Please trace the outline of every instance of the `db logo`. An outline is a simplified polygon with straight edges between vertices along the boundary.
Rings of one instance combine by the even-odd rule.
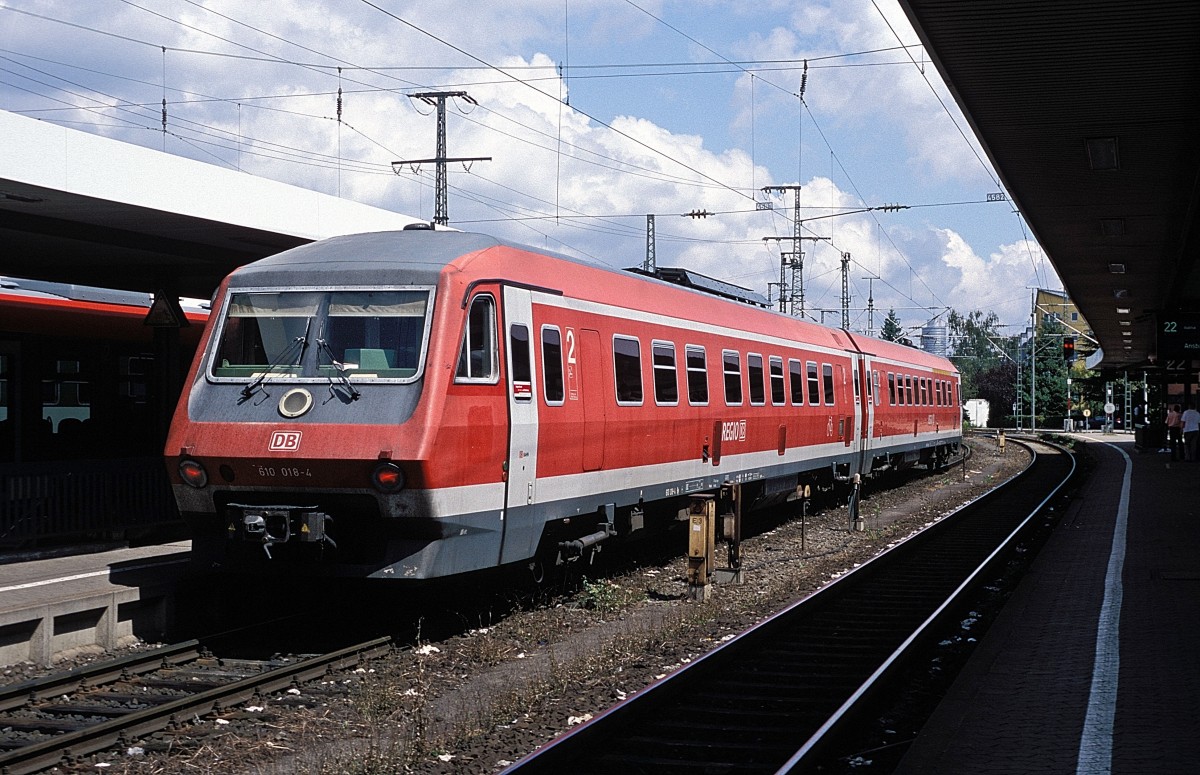
[[[302,435],[302,431],[276,431],[272,433],[268,447],[268,451],[295,451],[299,448]]]

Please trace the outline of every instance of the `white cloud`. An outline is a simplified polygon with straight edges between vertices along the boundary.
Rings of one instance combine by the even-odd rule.
[[[683,266],[763,292],[779,275],[779,244],[762,237],[790,235],[791,196],[778,199],[771,214],[754,210],[759,187],[801,181],[806,234],[833,236],[833,241],[803,244],[810,307],[839,304],[841,251],[851,252],[853,305],[863,307],[872,274],[877,308],[970,303],[1032,283],[1033,266],[1011,224],[990,210],[946,209],[822,217],[837,209],[979,197],[990,181],[914,65],[845,67],[867,61],[902,62],[901,52],[835,60],[826,56],[894,47],[917,39],[893,2],[879,2],[898,32],[890,31],[873,4],[769,2],[739,5],[709,0],[684,6],[660,0],[639,5],[732,60],[811,60],[805,114],[798,109],[799,69],[759,71],[751,103],[749,76],[733,68],[723,75],[634,77],[633,70],[588,69],[588,65],[720,60],[631,5],[594,0],[563,5],[561,0],[483,3],[390,3],[385,6],[407,24],[358,2],[295,0],[266,4],[206,0],[229,20],[179,0],[165,0],[153,9],[187,27],[112,0],[87,3],[47,0],[26,7],[79,26],[61,25],[0,8],[0,40],[18,62],[0,89],[0,106],[160,148],[160,101],[168,98],[167,150],[427,218],[433,216],[432,165],[393,176],[390,161],[434,157],[437,127],[429,106],[404,96],[415,89],[467,90],[479,106],[450,101],[447,120],[448,156],[492,156],[490,162],[450,166],[450,214],[456,225],[625,266],[641,263],[645,248],[645,213],[657,213],[658,261]],[[60,110],[80,96],[137,104],[96,114]],[[569,56],[574,109],[559,102],[558,66]],[[190,53],[183,48],[326,65],[319,68]],[[476,58],[496,64],[529,84],[480,67]],[[715,213],[704,220],[678,217],[695,208]],[[337,123],[337,87],[342,87],[342,124]],[[366,72],[349,65],[399,68]]]

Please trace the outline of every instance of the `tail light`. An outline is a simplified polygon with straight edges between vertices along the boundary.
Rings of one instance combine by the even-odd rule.
[[[202,488],[208,483],[208,476],[206,471],[202,464],[197,461],[189,459],[183,459],[179,465],[179,473],[182,480],[187,484],[197,489]]]
[[[403,470],[395,464],[390,462],[377,465],[372,474],[372,483],[377,490],[384,493],[393,493],[402,489],[406,482]]]

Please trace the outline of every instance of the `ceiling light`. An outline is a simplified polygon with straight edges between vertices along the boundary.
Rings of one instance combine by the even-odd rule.
[[[1100,218],[1100,229],[1102,236],[1110,237],[1123,236],[1125,233],[1125,219],[1121,218]]]
[[[1130,313],[1130,308],[1124,307],[1117,307],[1116,309],[1117,313],[1122,315]]]
[[[1090,138],[1085,141],[1089,163],[1092,170],[1114,170],[1119,168],[1118,146],[1116,137],[1106,137],[1104,138]]]
[[[1127,327],[1132,325],[1130,321],[1122,320],[1123,321],[1119,321],[1119,324],[1124,327]]]
[[[1114,274],[1124,274],[1126,271],[1126,267],[1124,263],[1109,263],[1108,267],[1110,272]]]

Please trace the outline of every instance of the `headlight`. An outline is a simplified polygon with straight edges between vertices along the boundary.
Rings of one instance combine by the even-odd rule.
[[[393,493],[402,489],[406,482],[404,474],[401,468],[395,464],[390,462],[381,464],[375,468],[372,474],[372,482],[376,489],[384,493]]]
[[[198,489],[206,486],[208,479],[208,475],[202,464],[197,461],[188,459],[183,459],[179,465],[179,474],[183,481],[187,484]]]

